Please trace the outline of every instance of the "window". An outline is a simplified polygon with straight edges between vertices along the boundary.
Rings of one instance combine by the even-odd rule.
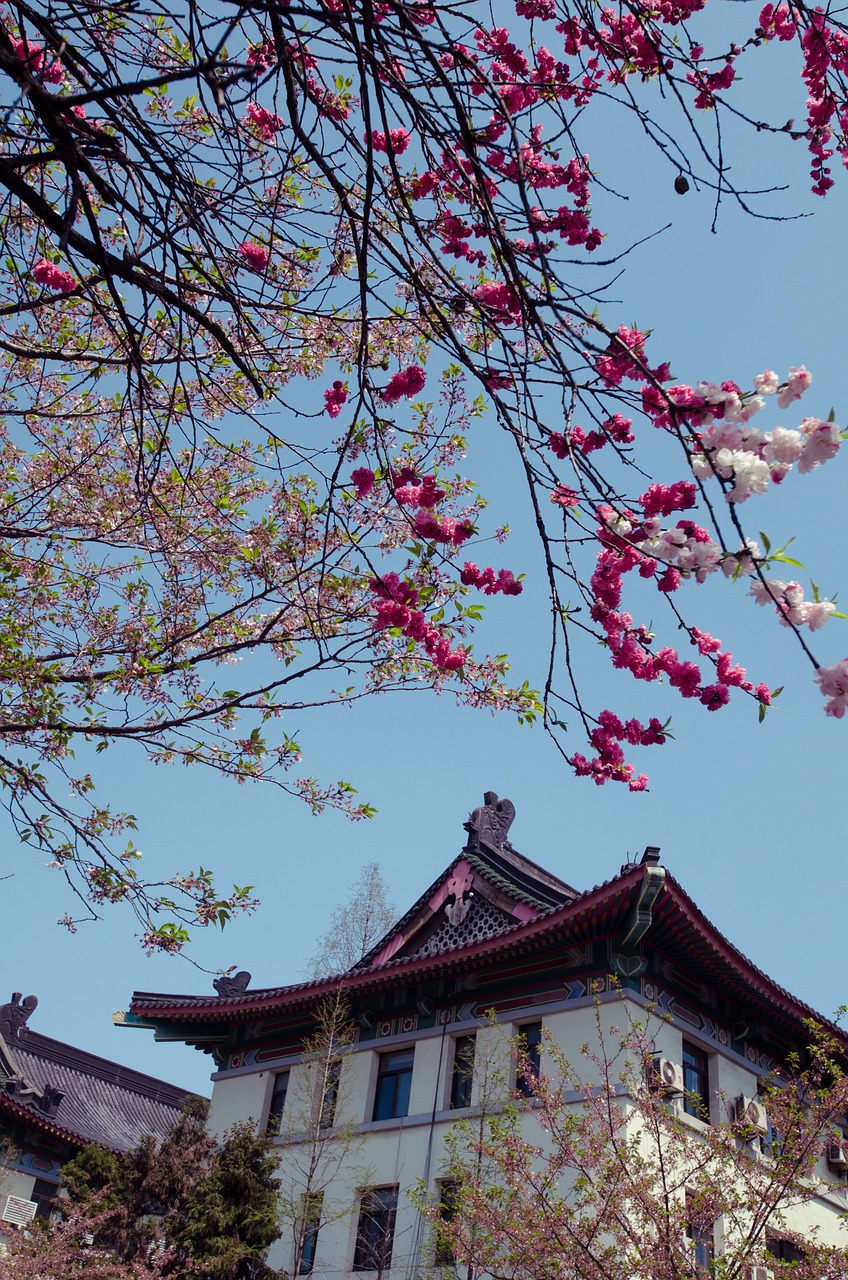
[[[684,1111],[689,1114],[705,1121],[709,1121],[709,1074],[707,1053],[684,1039],[682,1056],[684,1093]]]
[[[446,1180],[437,1184],[439,1192],[439,1215],[442,1222],[450,1223],[456,1215],[457,1205],[458,1187],[457,1183],[451,1180]],[[436,1232],[436,1243],[434,1259],[435,1266],[449,1266],[454,1264],[455,1258],[452,1241],[449,1235],[441,1233],[437,1225]]]
[[[687,1227],[686,1234],[692,1248],[696,1277],[710,1277],[713,1272],[714,1251],[713,1246],[713,1232],[712,1227],[702,1227],[691,1224]]]
[[[373,1114],[373,1121],[401,1117],[408,1115],[414,1055],[414,1048],[382,1054],[379,1061],[379,1067]]]
[[[353,1263],[353,1271],[385,1271],[391,1266],[393,1240],[397,1203],[397,1187],[372,1188],[363,1193]]]
[[[805,1253],[800,1247],[790,1240],[769,1236],[766,1242],[767,1253],[776,1260],[787,1262],[803,1262],[805,1258]]]
[[[476,1041],[476,1036],[472,1034],[459,1037],[455,1040],[450,1100],[450,1108],[455,1109],[468,1108],[471,1104],[471,1100]]]
[[[303,1196],[301,1245],[300,1250],[300,1258],[297,1269],[297,1275],[309,1275],[313,1270],[322,1210],[323,1196],[321,1192]]]
[[[282,1118],[289,1082],[289,1071],[282,1071],[274,1075],[271,1099],[266,1126],[266,1133],[272,1136],[276,1136],[280,1133]]]
[[[326,1073],[322,1079],[323,1095],[321,1099],[320,1118],[320,1128],[329,1128],[333,1126],[338,1099],[339,1087],[341,1072],[341,1059],[331,1059],[327,1066]]]
[[[767,1130],[765,1134],[760,1135],[760,1148],[762,1153],[769,1156],[778,1157],[783,1154],[784,1144],[784,1138],[782,1133],[772,1125],[769,1112],[769,1102],[774,1095],[772,1090],[758,1090],[758,1100],[765,1110]]]
[[[694,1196],[690,1201],[687,1195],[690,1218],[686,1230],[686,1236],[691,1246],[696,1277],[711,1277],[713,1273],[714,1253],[714,1223],[705,1223],[695,1211]]]
[[[54,1199],[58,1193],[59,1188],[56,1184],[44,1179],[36,1178],[29,1198],[37,1203],[36,1216],[48,1220],[54,1206]]]
[[[536,1082],[540,1069],[542,1034],[542,1021],[524,1025],[519,1030],[518,1039],[529,1069],[526,1075],[519,1070],[516,1082],[516,1087],[526,1099],[532,1097],[535,1089]]]

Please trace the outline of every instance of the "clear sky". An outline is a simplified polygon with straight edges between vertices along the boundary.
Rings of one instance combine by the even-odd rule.
[[[308,714],[285,727],[302,741],[305,773],[350,780],[380,811],[374,821],[353,825],[333,814],[317,818],[273,788],[238,788],[196,771],[155,769],[132,747],[106,752],[102,786],[139,818],[138,842],[149,870],[165,876],[201,864],[217,868],[223,883],[255,883],[263,905],[257,914],[201,938],[191,954],[209,969],[248,968],[257,987],[297,981],[315,942],[364,861],[379,860],[398,909],[404,911],[463,845],[463,820],[489,789],[513,799],[518,814],[510,836],[518,849],[582,890],[608,878],[648,844],[660,845],[664,864],[721,930],[774,979],[827,1015],[843,1002],[846,876],[844,795],[848,782],[848,723],[826,719],[810,668],[789,632],[724,579],[685,593],[687,615],[724,639],[755,680],[786,688],[762,726],[748,701],[715,714],[640,686],[590,653],[586,684],[590,702],[630,715],[673,714],[674,743],[643,752],[637,764],[652,775],[645,795],[573,778],[542,733],[421,693]],[[593,221],[609,232],[604,253],[671,223],[671,228],[629,256],[605,303],[604,319],[654,328],[650,355],[669,359],[680,381],[735,379],[745,387],[762,369],[806,364],[815,380],[800,412],[769,416],[762,426],[795,426],[805,412],[847,423],[845,227],[848,223],[848,174],[824,202],[807,194],[804,144],[746,136],[736,154],[749,186],[793,186],[771,208],[813,216],[785,222],[757,221],[726,205],[713,236],[711,195],[692,190],[683,199],[673,192],[673,174],[611,115],[598,121],[582,140],[605,181],[630,197],[596,199]],[[0,927],[5,944],[4,987],[40,997],[33,1028],[207,1093],[211,1060],[182,1046],[155,1045],[150,1033],[113,1028],[109,1015],[128,1006],[132,989],[212,993],[211,978],[182,959],[144,958],[129,919],[118,912],[71,937],[52,922],[69,907],[60,873],[46,869],[44,856],[18,845],[8,826],[0,830],[11,878],[0,883]],[[544,677],[546,616],[540,565],[508,454],[484,420],[468,462],[492,505],[492,526],[507,521],[515,531],[497,561],[528,575],[524,596],[492,602],[475,648],[511,652],[515,673],[538,687]],[[752,530],[765,529],[775,546],[795,535],[794,552],[828,596],[841,590],[841,608],[848,604],[848,454],[807,477],[790,476],[778,495],[750,499],[742,513]],[[765,115],[778,88],[787,103],[782,115],[802,118],[804,94],[784,51],[767,50],[760,59],[768,79],[749,74],[744,102]],[[713,2],[713,29],[751,31],[755,6]],[[848,655],[848,623],[833,620],[815,640],[826,664]]]

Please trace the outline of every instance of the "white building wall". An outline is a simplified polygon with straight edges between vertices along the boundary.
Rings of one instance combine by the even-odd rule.
[[[736,1095],[756,1096],[758,1076],[748,1063],[695,1032],[647,1010],[642,1001],[628,993],[603,998],[598,1011],[591,999],[511,1011],[500,1027],[465,1023],[364,1044],[345,1057],[340,1092],[346,1116],[357,1124],[357,1155],[349,1178],[343,1170],[325,1195],[324,1221],[319,1234],[313,1276],[337,1280],[351,1273],[362,1188],[398,1186],[399,1194],[391,1276],[408,1275],[412,1262],[425,1267],[432,1258],[430,1237],[412,1197],[425,1179],[433,1197],[445,1156],[445,1138],[461,1113],[448,1110],[454,1039],[476,1029],[477,1039],[471,1115],[480,1102],[482,1080],[493,1071],[508,1079],[515,1075],[505,1034],[515,1034],[522,1024],[542,1020],[545,1034],[574,1062],[579,1062],[583,1079],[598,1074],[594,1066],[581,1052],[581,1045],[598,1045],[598,1026],[609,1044],[616,1044],[615,1029],[626,1025],[628,1017],[646,1023],[656,1055],[680,1063],[684,1038],[701,1047],[709,1057],[711,1121],[727,1118],[727,1109]],[[285,1067],[285,1061],[261,1071],[221,1072],[214,1080],[210,1123],[218,1134],[235,1121],[250,1118],[264,1125],[274,1072]],[[371,1121],[379,1054],[415,1044],[409,1116],[377,1122]],[[818,1169],[830,1186],[819,1197],[787,1214],[787,1225],[803,1233],[816,1228],[824,1241],[846,1243],[838,1218],[845,1208],[844,1185],[836,1182],[823,1159]],[[290,1233],[273,1247],[268,1258],[271,1266],[292,1268],[292,1243]],[[682,1099],[670,1101],[696,1133],[706,1122],[684,1115]],[[286,1154],[281,1143],[281,1175],[286,1176]]]

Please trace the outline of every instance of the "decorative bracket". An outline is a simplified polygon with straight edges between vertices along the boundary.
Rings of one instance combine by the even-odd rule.
[[[666,875],[665,869],[657,865],[654,858],[649,858],[647,850],[643,862],[645,870],[640,892],[629,914],[618,950],[611,955],[611,961],[614,972],[622,978],[636,978],[646,970],[647,962],[640,953],[640,944],[651,925],[653,907],[664,887]],[[650,854],[659,853],[650,849]]]

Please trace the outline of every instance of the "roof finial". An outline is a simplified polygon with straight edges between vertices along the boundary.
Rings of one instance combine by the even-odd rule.
[[[509,799],[498,799],[496,792],[488,791],[484,795],[484,805],[474,809],[464,826],[470,837],[468,844],[468,848],[478,848],[481,842],[496,850],[508,845],[507,836],[515,817],[515,807]]]
[[[252,975],[247,971],[239,971],[233,975],[223,974],[213,980],[213,985],[220,998],[235,998],[245,993]]]
[[[21,992],[13,992],[9,1003],[0,1006],[0,1034],[7,1041],[16,1039],[19,1032],[37,1006],[38,1000],[35,995],[30,995],[22,999]]]

